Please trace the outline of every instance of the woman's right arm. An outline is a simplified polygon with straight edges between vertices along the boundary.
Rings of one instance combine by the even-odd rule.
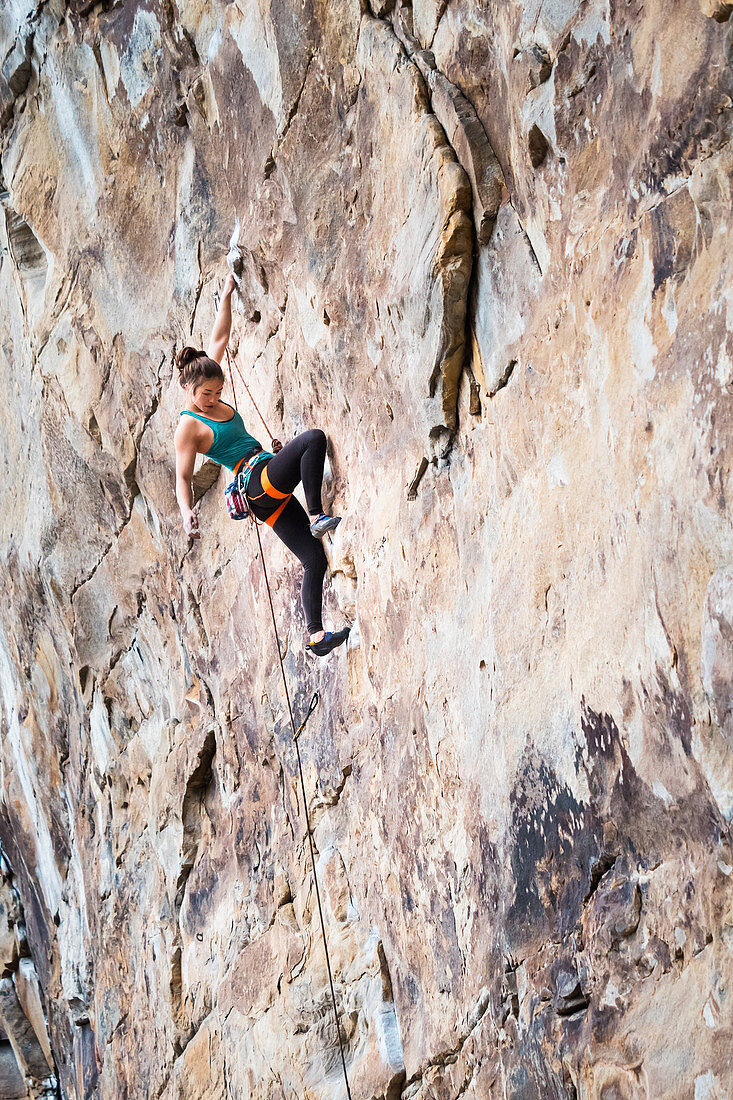
[[[200,538],[198,518],[193,509],[194,502],[193,497],[192,481],[197,451],[196,445],[187,430],[185,425],[180,425],[175,435],[176,461],[176,496],[181,514],[184,528],[189,537],[195,539]]]

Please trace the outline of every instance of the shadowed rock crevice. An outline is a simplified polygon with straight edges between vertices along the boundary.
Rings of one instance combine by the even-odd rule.
[[[207,802],[215,791],[216,777],[213,766],[216,750],[215,731],[209,730],[197,755],[195,765],[186,783],[181,809],[183,831],[179,869],[176,885],[175,904],[175,923],[169,986],[177,1032],[174,1043],[178,1057],[183,1052],[198,1030],[199,1024],[194,1017],[183,974],[184,932],[181,921],[188,883],[193,869],[202,852],[202,845],[211,828],[211,822],[207,810]],[[200,1005],[196,1014],[199,1021],[211,1009],[208,1004],[203,1010]]]
[[[434,262],[434,280],[440,291],[441,326],[435,359],[428,381],[428,393],[431,398],[437,397],[442,421],[430,427],[429,436],[434,454],[442,454],[450,447],[457,424],[458,385],[466,359],[466,315],[473,258],[473,236],[470,213],[472,207],[470,177],[465,173],[447,135],[444,123],[456,132],[465,133],[461,113],[470,124],[480,126],[467,103],[442,86],[438,94],[445,103],[444,119],[440,118],[431,99],[430,88],[421,69],[411,57],[409,32],[405,31],[402,14],[393,22],[379,21],[388,34],[389,49],[411,60],[412,80],[420,98],[425,100],[427,115],[434,117],[440,126],[440,134],[456,170],[441,166],[438,173],[441,224],[438,228],[438,239]],[[477,192],[479,207],[490,188],[490,170],[482,163],[475,165],[470,155],[473,176],[477,169],[481,175],[481,196]],[[470,154],[470,145],[464,140],[464,154]],[[401,39],[397,33],[394,27],[400,27]]]
[[[29,225],[11,208],[6,205],[5,212],[6,232],[11,255],[18,270],[25,280],[38,280],[44,283],[48,266],[45,252]]]
[[[4,218],[4,234],[10,258],[18,277],[18,293],[27,322],[32,326],[38,319],[42,309],[48,271],[48,260],[45,250],[30,226],[11,206],[6,192],[6,198],[0,198],[0,209]]]
[[[719,23],[724,23],[728,21],[733,13],[733,5],[725,0],[699,0],[701,9],[705,15],[711,17]]]
[[[0,1089],[0,1095],[10,1098],[31,1096],[38,1099],[57,1096],[56,1068],[48,1034],[43,994],[29,946],[22,903],[14,882],[14,875],[4,852],[0,851]],[[26,1091],[27,1081],[31,1092]]]
[[[181,811],[183,830],[180,870],[176,890],[176,905],[180,907],[191,870],[195,863],[202,837],[204,818],[206,814],[206,800],[216,781],[212,765],[216,751],[216,740],[214,731],[210,729],[198,754],[196,766],[187,780]]]
[[[465,95],[437,69],[434,54],[421,48],[411,29],[411,6],[400,4],[392,16],[393,27],[407,55],[418,68],[426,84],[429,103],[458,162],[466,173],[471,189],[474,233],[462,243],[465,255],[486,244],[491,238],[500,205],[506,193],[503,172],[476,111]],[[450,412],[446,413],[446,425],[450,430],[456,426],[455,410],[461,373],[470,363],[470,342],[475,304],[476,267],[473,261],[466,263],[465,275],[452,297],[456,307],[449,309],[455,330],[463,320],[463,332],[456,338],[457,352],[447,356],[440,368],[444,382],[444,409],[450,404]],[[434,453],[439,454],[444,434],[434,427],[431,432]],[[480,399],[472,398],[470,411],[475,414],[480,413]],[[439,263],[450,260],[452,249],[437,257]],[[438,373],[437,366],[431,379],[431,394],[435,389]],[[437,19],[442,18],[446,4]],[[469,385],[474,381],[472,371]]]
[[[33,66],[32,62],[35,30],[28,20],[23,26],[18,27],[13,13],[10,17],[14,39],[5,53],[0,70],[0,128],[12,125],[15,110],[27,90],[33,75]]]
[[[547,157],[549,150],[549,144],[545,136],[538,125],[534,124],[529,132],[528,139],[528,149],[531,163],[533,168],[538,168],[543,165]]]

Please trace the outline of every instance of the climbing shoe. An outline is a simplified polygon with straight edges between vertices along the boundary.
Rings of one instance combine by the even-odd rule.
[[[319,518],[310,525],[310,530],[313,536],[320,539],[328,532],[334,530],[341,521],[341,517],[329,516],[323,513]]]
[[[308,642],[307,647],[308,651],[318,656],[325,656],[341,644],[347,640],[351,628],[347,627],[337,632],[326,632],[323,638],[316,643]]]

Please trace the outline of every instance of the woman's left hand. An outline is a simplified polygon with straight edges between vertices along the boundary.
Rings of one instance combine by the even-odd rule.
[[[281,451],[283,446],[281,442],[276,439],[272,439],[272,451],[276,454]]]

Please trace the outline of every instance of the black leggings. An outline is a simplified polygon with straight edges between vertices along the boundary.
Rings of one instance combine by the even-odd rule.
[[[314,429],[300,434],[283,448],[274,458],[261,462],[255,466],[249,480],[247,496],[254,514],[258,520],[267,520],[279,507],[281,502],[263,494],[261,471],[266,468],[268,477],[273,487],[281,492],[291,493],[302,479],[308,508],[311,515],[321,515],[321,488],[326,449],[326,436],[320,429]],[[311,534],[309,519],[299,502],[292,496],[275,522],[272,529],[304,566],[302,597],[308,632],[313,634],[322,630],[322,587],[327,565],[327,560],[321,542]]]

